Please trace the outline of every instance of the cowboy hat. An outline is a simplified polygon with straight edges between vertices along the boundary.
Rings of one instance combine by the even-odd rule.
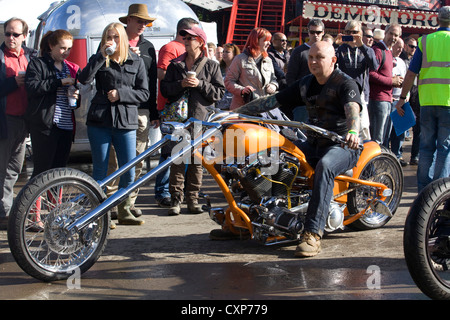
[[[147,5],[143,4],[131,4],[129,7],[128,11],[128,15],[119,18],[119,21],[125,24],[127,24],[127,18],[131,16],[139,18],[149,22],[150,25],[155,19],[156,21],[156,18],[150,17],[148,13]]]

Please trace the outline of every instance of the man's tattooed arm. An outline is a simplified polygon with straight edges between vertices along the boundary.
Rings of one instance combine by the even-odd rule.
[[[360,106],[358,103],[354,102],[350,102],[346,104],[345,103],[344,108],[346,117],[347,127],[349,131],[354,131],[358,134],[359,134],[360,126]]]
[[[349,131],[348,132],[345,137],[344,137],[346,141],[348,146],[353,149],[357,149],[359,146],[359,140],[360,118],[359,116],[360,112],[360,105],[355,102],[350,102],[344,105],[346,117],[347,127]]]
[[[256,99],[238,108],[233,110],[233,112],[249,115],[258,115],[261,113],[280,107],[280,105],[277,100],[275,95],[271,95]]]

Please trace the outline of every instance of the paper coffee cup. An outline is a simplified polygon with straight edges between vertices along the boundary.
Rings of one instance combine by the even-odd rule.
[[[197,73],[196,75],[196,72],[192,71],[188,71],[187,73],[187,77],[190,78],[196,77]]]

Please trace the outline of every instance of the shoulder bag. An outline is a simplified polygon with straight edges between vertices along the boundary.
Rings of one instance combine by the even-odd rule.
[[[170,121],[183,122],[187,120],[188,116],[189,90],[185,90],[182,96],[177,100],[173,102],[167,102],[164,108],[161,112],[161,117],[163,121]],[[199,73],[206,63],[208,58],[204,57],[199,64],[195,70],[198,75]]]

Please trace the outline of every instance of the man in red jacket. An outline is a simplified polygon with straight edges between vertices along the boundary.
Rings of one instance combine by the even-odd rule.
[[[25,154],[25,139],[28,132],[25,123],[24,114],[28,105],[27,96],[24,84],[25,82],[25,73],[29,61],[37,55],[37,51],[33,49],[23,46],[28,34],[28,26],[24,20],[17,18],[12,18],[5,22],[4,27],[5,41],[0,47],[0,230],[6,230],[9,213],[13,202],[14,193],[13,188],[21,171]]]
[[[370,92],[368,109],[370,122],[370,134],[372,139],[380,144],[387,144],[392,125],[389,118],[392,107],[392,91],[393,87],[400,87],[404,77],[397,76],[393,76],[392,71],[394,66],[391,49],[400,37],[402,32],[400,25],[396,24],[392,24],[386,27],[384,39],[379,42],[374,44],[372,48],[374,49],[376,58],[379,64],[379,68],[369,73]]]

